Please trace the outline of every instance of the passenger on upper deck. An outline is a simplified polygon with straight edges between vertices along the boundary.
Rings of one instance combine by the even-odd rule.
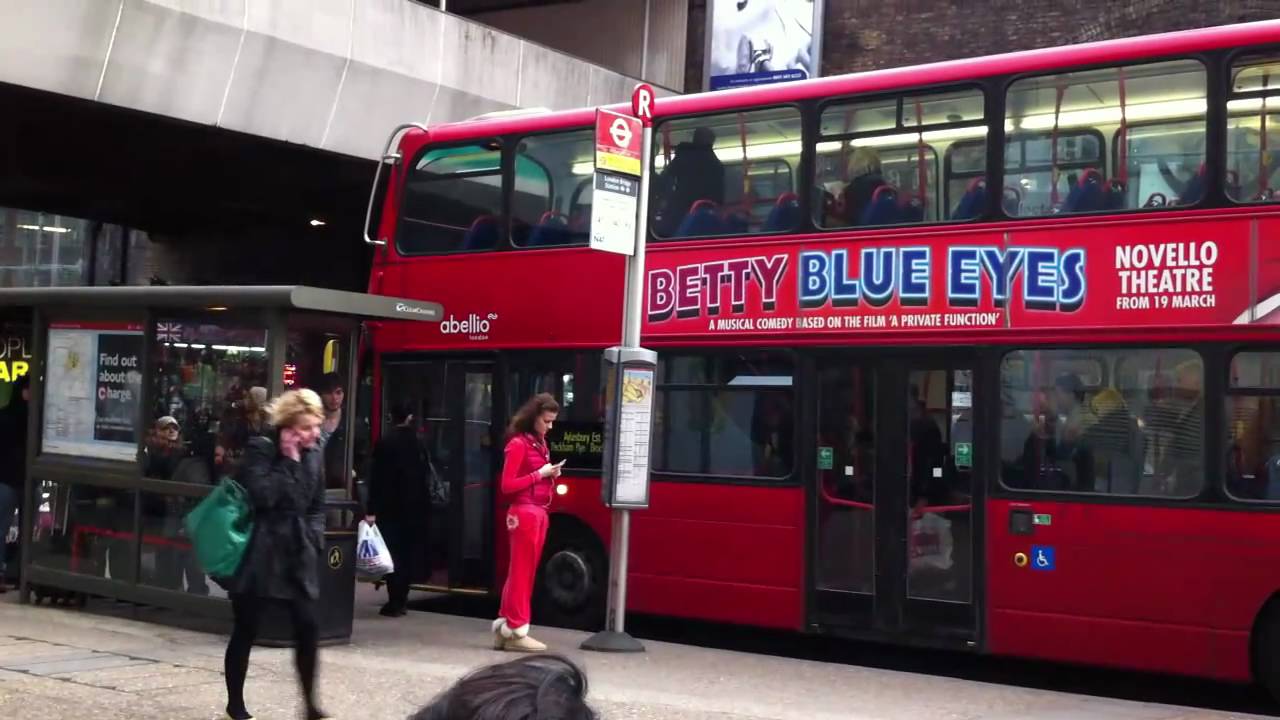
[[[709,127],[699,127],[694,131],[692,141],[680,143],[676,148],[674,157],[663,171],[655,180],[655,194],[658,212],[654,230],[660,237],[672,237],[694,203],[700,200],[709,200],[721,206],[725,201],[725,176],[723,164],[714,152],[715,134]]]
[[[882,171],[881,159],[875,150],[867,147],[858,147],[854,151],[848,167],[850,180],[843,192],[842,201],[846,223],[851,226],[860,224],[862,214],[871,201],[876,190],[886,184]]]

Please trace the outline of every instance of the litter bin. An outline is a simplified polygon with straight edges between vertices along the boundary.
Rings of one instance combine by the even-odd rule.
[[[316,606],[319,644],[324,645],[347,644],[352,636],[355,593],[355,566],[356,534],[353,529],[327,529],[324,536],[324,551],[319,564],[319,596]],[[293,629],[288,609],[283,603],[270,603],[264,611],[259,623],[258,644],[269,647],[293,647]],[[337,515],[348,516],[345,512],[331,512],[337,510],[349,510],[348,503],[338,504],[331,503],[327,505],[330,517]]]

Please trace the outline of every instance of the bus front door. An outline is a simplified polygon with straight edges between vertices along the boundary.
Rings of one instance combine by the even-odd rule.
[[[933,644],[969,646],[977,642],[977,615],[975,609],[975,563],[978,558],[975,515],[974,365],[960,360],[895,356],[850,362],[847,356],[832,356],[816,361],[817,444],[813,533],[814,616],[821,625]]]
[[[424,590],[486,593],[492,581],[493,486],[496,469],[494,430],[494,366],[491,360],[449,359],[421,361],[388,361],[383,367],[383,412],[396,402],[408,402],[414,410],[416,428],[432,469],[426,479],[432,504],[426,522],[427,538],[422,557],[405,564],[411,568],[414,586]],[[383,434],[391,428],[384,417]],[[401,560],[393,557],[399,570]]]

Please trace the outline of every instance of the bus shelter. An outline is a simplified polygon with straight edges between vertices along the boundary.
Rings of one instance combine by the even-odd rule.
[[[183,518],[223,476],[233,475],[249,438],[263,430],[264,402],[291,388],[312,388],[326,405],[325,481],[327,496],[326,549],[321,564],[321,639],[333,643],[350,637],[354,597],[354,525],[359,506],[355,491],[359,449],[368,436],[355,411],[361,320],[439,321],[442,309],[435,303],[299,286],[135,287],[0,289],[0,306],[32,307],[33,342],[25,488],[22,510],[21,598],[25,602],[44,597],[103,597],[211,617],[230,617],[226,592],[203,574],[183,529]],[[265,641],[289,639],[286,617],[280,622],[263,619]]]

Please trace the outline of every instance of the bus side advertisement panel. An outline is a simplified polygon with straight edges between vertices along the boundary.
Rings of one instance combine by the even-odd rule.
[[[616,344],[620,338],[625,267],[621,256],[579,248],[555,250],[433,256],[422,262],[391,264],[381,268],[385,275],[383,292],[395,296],[441,303],[445,315],[439,323],[385,322],[376,338],[380,350],[477,350],[500,347],[561,347]]]
[[[1256,262],[1256,295],[1254,304],[1236,321],[1270,325],[1280,324],[1280,218],[1272,217],[1258,220]]]
[[[645,335],[652,337],[714,337],[867,333],[880,334],[957,332],[1006,329],[1142,327],[1230,324],[1251,306],[1249,221],[1212,221],[1075,226],[1020,231],[1010,235],[977,232],[956,236],[821,241],[751,248],[705,248],[651,253],[646,278]]]

